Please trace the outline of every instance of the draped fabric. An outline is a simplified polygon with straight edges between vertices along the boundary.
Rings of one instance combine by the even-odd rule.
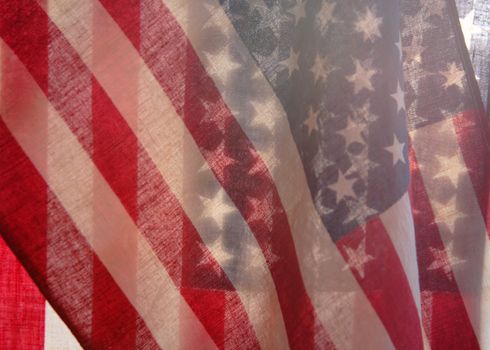
[[[0,348],[10,349],[289,349],[490,349],[490,130],[486,110],[489,79],[488,3],[484,1],[421,0],[0,0],[0,235]]]
[[[464,36],[466,45],[468,49],[478,84],[480,89],[483,102],[486,107],[487,115],[490,116],[489,112],[490,100],[490,56],[488,53],[490,50],[490,3],[485,0],[473,0],[471,1],[461,0],[456,1],[461,26]]]

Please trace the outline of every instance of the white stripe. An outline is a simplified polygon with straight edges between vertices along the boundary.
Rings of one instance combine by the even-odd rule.
[[[352,344],[362,344],[367,348],[388,348],[393,346],[385,329],[351,272],[342,271],[345,263],[336,246],[330,238],[313,204],[299,155],[291,134],[286,114],[266,79],[258,68],[218,2],[214,0],[205,1],[195,0],[188,0],[185,5],[179,0],[165,0],[164,2],[175,16],[191,41],[207,71],[213,78],[225,101],[232,109],[239,123],[256,148],[272,174],[290,223],[306,288],[322,323],[326,326],[327,331],[338,348],[350,348]],[[209,36],[202,35],[204,26],[220,31],[225,46],[208,56]],[[253,102],[255,114],[246,108],[235,107],[233,101],[242,96],[255,95],[258,90],[262,96],[259,102]],[[256,130],[257,126],[268,128],[273,136],[268,136],[266,141]],[[234,71],[236,63],[230,54],[237,54],[246,69]],[[343,293],[344,300],[339,301],[337,292],[340,285],[353,293]],[[238,86],[235,81],[249,81],[253,76],[253,85],[242,84]],[[362,312],[353,320],[351,312],[354,307]],[[332,307],[334,302],[339,302],[343,305],[341,310]],[[236,80],[227,85],[227,80],[222,78],[231,76]],[[276,153],[270,152],[274,147]],[[265,141],[271,142],[264,146]]]
[[[0,113],[5,123],[11,132],[72,219],[80,232],[85,238],[126,296],[145,321],[158,344],[165,348],[177,348],[179,344],[175,336],[178,332],[178,317],[186,317],[193,327],[192,331],[202,335],[201,342],[204,347],[214,348],[214,344],[200,322],[194,315],[188,306],[182,301],[182,297],[158,259],[138,230],[118,199],[62,119],[51,106],[39,87],[12,51],[2,42],[2,50],[11,62],[18,79],[24,83],[22,90],[5,90],[0,106]],[[132,278],[127,279],[127,250],[124,243],[128,240],[137,241],[139,257],[137,274],[136,279],[139,286],[143,286],[146,298],[137,298],[133,291]],[[99,206],[100,225],[104,225],[97,232],[98,245],[92,245],[94,234],[92,219],[92,212],[94,204],[92,183],[93,179],[98,185],[99,201],[104,200],[104,205]],[[48,138],[47,150],[50,155],[48,169],[59,169],[48,176],[45,165],[45,152],[38,149],[36,143],[42,142],[42,135],[38,135],[39,127],[47,123],[48,127]],[[179,303],[186,306],[179,308]]]
[[[133,112],[126,107],[127,92],[124,85],[124,77],[136,70],[140,71],[139,102],[137,129],[132,123],[128,123],[135,133],[198,231],[216,259],[224,269],[237,291],[244,305],[260,343],[264,347],[287,348],[287,338],[274,285],[263,255],[255,238],[237,209],[233,209],[235,220],[233,224],[236,229],[236,241],[246,246],[255,258],[253,271],[247,274],[250,280],[248,285],[243,285],[243,276],[236,271],[250,271],[249,261],[242,259],[234,266],[227,264],[226,258],[220,249],[213,250],[211,237],[215,237],[215,232],[208,234],[214,228],[201,218],[202,209],[199,205],[200,199],[193,187],[183,187],[183,183],[206,183],[211,188],[219,189],[221,186],[210,170],[193,139],[157,81],[127,38],[103,7],[97,1],[92,4],[97,13],[101,40],[105,38],[108,46],[106,61],[93,62],[84,55],[90,44],[82,41],[79,34],[91,27],[91,14],[78,10],[64,12],[64,8],[77,9],[80,3],[75,0],[66,1],[52,0],[49,7],[49,15],[94,74],[113,102],[126,120],[132,120]],[[264,328],[264,307],[272,313],[274,322]],[[184,164],[193,168],[205,169],[199,174],[184,172]],[[222,206],[222,199],[214,197],[208,205],[218,208]],[[259,295],[258,291],[267,291],[262,298],[251,298],[250,293]],[[229,197],[225,194],[224,201],[231,204]],[[256,288],[252,293],[250,286]]]
[[[411,133],[412,144],[416,154],[417,162],[421,165],[420,170],[446,252],[453,257],[452,269],[469,317],[480,343],[481,348],[490,348],[490,312],[490,247],[490,243],[487,236],[487,231],[463,157],[459,149],[452,119],[447,119],[442,121],[426,126]],[[454,178],[456,187],[455,191],[448,187],[449,179],[456,172],[460,174]],[[454,227],[452,223],[455,217],[457,220]],[[457,260],[463,260],[457,264]]]
[[[81,350],[82,348],[76,339],[66,325],[60,318],[56,312],[53,309],[50,304],[46,300],[45,307],[45,320],[44,325],[45,329],[44,344],[44,349],[61,350]]]

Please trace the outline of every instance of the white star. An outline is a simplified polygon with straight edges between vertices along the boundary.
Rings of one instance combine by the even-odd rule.
[[[482,30],[480,26],[474,24],[474,19],[475,11],[473,8],[464,18],[460,18],[460,22],[462,30],[464,35],[465,43],[468,49],[470,49],[471,45],[471,41],[473,34],[478,34],[482,33]]]
[[[397,104],[397,113],[401,112],[400,111],[405,109],[404,95],[404,91],[401,89],[400,82],[398,82],[397,89],[397,91],[393,94],[391,94],[391,97],[394,98]]]
[[[298,52],[299,53],[294,52],[292,48],[290,50],[290,54],[288,58],[280,62],[280,64],[286,67],[288,71],[288,76],[290,77],[295,70],[299,70],[299,57],[300,53]]]
[[[216,223],[221,231],[223,231],[225,219],[227,215],[235,211],[235,206],[228,204],[228,201],[226,193],[223,188],[220,188],[216,195],[211,198],[203,197],[201,196],[203,203],[204,207],[201,214],[201,217],[206,218],[212,218]]]
[[[354,84],[354,93],[356,94],[360,92],[361,90],[366,89],[372,91],[374,90],[371,81],[372,76],[377,72],[373,69],[363,67],[368,65],[366,61],[361,64],[360,60],[355,60],[354,64],[355,62],[356,69],[355,73],[347,77],[348,81]]]
[[[393,154],[393,166],[396,166],[399,161],[403,163],[406,163],[403,152],[404,144],[405,143],[400,143],[397,136],[395,134],[394,136],[394,140],[392,145],[384,148],[388,151]]]
[[[214,80],[217,81],[217,85],[224,85],[224,82],[226,82],[231,72],[238,68],[242,66],[232,55],[232,50],[213,50],[209,50],[203,51],[205,58],[210,64],[214,64],[216,62],[227,62],[226,68],[220,69],[213,69],[211,74]]]
[[[364,40],[373,40],[377,38],[375,37],[381,38],[380,27],[382,21],[381,17],[376,17],[375,12],[371,8],[367,8],[364,14],[357,14],[357,21],[355,24],[355,30],[363,34]]]
[[[336,4],[337,3],[334,3],[324,2],[320,10],[317,15],[317,18],[320,25],[320,30],[325,30],[328,24],[331,23],[335,23],[336,21],[333,15],[333,11],[335,10]]]
[[[356,198],[356,195],[353,189],[353,185],[356,179],[347,179],[341,171],[339,171],[337,181],[333,184],[327,187],[332,190],[336,193],[336,201],[337,203],[347,197]]]
[[[376,115],[372,113],[370,107],[370,103],[366,101],[362,107],[351,109],[352,116],[354,121],[357,122],[374,122],[380,118]]]
[[[344,137],[346,145],[347,146],[352,143],[356,142],[360,143],[364,143],[365,142],[362,136],[362,134],[363,128],[358,124],[360,123],[353,123],[349,117],[347,117],[347,124],[345,128],[338,131],[336,132],[339,134]]]
[[[316,84],[317,80],[320,80],[325,79],[327,76],[333,69],[329,68],[327,69],[324,67],[328,67],[328,63],[326,57],[321,57],[318,53],[315,58],[315,61],[311,69],[312,74],[313,73],[314,77],[314,81]]]
[[[462,164],[464,164],[460,157],[460,156],[457,152],[451,156],[435,155],[440,164],[440,170],[435,178],[435,179],[442,178],[448,178],[454,187],[454,188],[458,188],[459,181],[460,175],[465,173],[465,169],[463,168]]]
[[[218,164],[219,164],[223,167],[233,164],[237,162],[237,160],[228,156],[225,144],[225,140],[223,139],[217,148],[214,152],[217,156]],[[218,124],[217,126],[219,130],[220,129],[220,125]],[[211,151],[207,151],[205,152],[209,152]]]
[[[428,266],[427,270],[437,270],[442,269],[446,275],[451,281],[453,278],[452,271],[453,267],[465,262],[465,260],[461,259],[454,254],[453,242],[450,242],[446,247],[446,249],[439,249],[431,247],[429,249],[433,257],[432,263]]]
[[[264,223],[267,227],[270,233],[273,225],[273,215],[279,212],[276,208],[275,204],[273,200],[273,194],[270,190],[263,199],[257,199],[250,196],[249,200],[253,208],[247,220],[251,222],[256,221],[260,221]]]
[[[456,232],[456,224],[460,219],[464,219],[468,220],[470,217],[466,214],[461,211],[458,207],[458,203],[459,203],[455,194],[450,200],[445,203],[438,201],[440,204],[444,205],[444,214],[442,218],[436,222],[438,226],[440,226],[442,231],[443,228],[447,228],[453,237]]]
[[[297,24],[301,18],[305,18],[306,17],[306,13],[305,8],[306,2],[303,2],[303,0],[298,0],[295,6],[290,10],[287,12],[294,16],[295,21],[295,25],[297,25]]]
[[[353,269],[356,270],[360,277],[363,278],[365,277],[365,264],[375,259],[374,257],[366,253],[365,244],[365,237],[359,244],[355,250],[349,247],[345,246],[345,251],[347,255],[348,266],[344,266],[343,270],[346,270],[349,266]]]
[[[463,89],[463,79],[465,75],[465,74],[464,70],[460,70],[455,62],[452,62],[445,71],[441,72],[441,73],[447,81],[444,83],[444,87],[447,88],[453,85],[455,85]]]
[[[424,48],[422,45],[422,35],[413,35],[412,37],[410,46],[406,46],[403,50],[405,61],[408,63],[412,63],[421,64],[422,60],[422,56],[421,56],[424,50]]]
[[[308,118],[304,121],[304,125],[306,125],[308,129],[308,135],[312,135],[310,134],[314,131],[312,130],[318,130],[318,119],[319,111],[314,111],[312,107],[310,107],[308,114]]]

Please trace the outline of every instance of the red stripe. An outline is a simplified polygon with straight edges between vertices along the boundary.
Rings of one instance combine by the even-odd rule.
[[[207,74],[185,34],[167,8],[159,1],[148,0],[141,3],[147,10],[142,20],[141,55],[150,68],[186,125],[214,173],[248,223],[264,253],[276,287],[288,334],[290,345],[294,347],[313,348],[314,339],[324,339],[327,345],[333,347],[326,332],[316,319],[316,315],[303,283],[287,217],[280,202],[278,194],[271,177],[264,163],[222,99],[212,80]],[[134,26],[129,26],[121,21],[116,12],[110,10],[110,1],[101,0],[104,5],[129,37]],[[268,195],[271,199],[270,204],[262,207],[260,212],[255,213],[249,198],[254,198],[265,202]],[[274,256],[280,258],[277,263]]]
[[[233,301],[234,309],[233,318],[237,325],[225,336],[241,344],[246,348],[255,348],[259,346],[254,332],[242,303],[238,295],[219,264],[211,255],[195,228],[171,192],[158,170],[145,153],[141,152],[139,156],[140,174],[146,174],[139,188],[140,228],[154,250],[162,261],[187,302],[220,349],[228,343],[223,333],[223,326],[224,292]],[[193,268],[200,261],[206,261],[206,268]],[[191,333],[186,327],[182,336],[189,337]]]
[[[474,110],[470,110],[452,118],[458,142],[472,183],[475,190],[475,194],[477,198],[487,229],[490,239],[490,136],[490,125],[483,111]]]
[[[445,272],[441,269],[428,270],[434,259],[431,249],[444,250],[444,245],[441,239],[439,231],[418,165],[414,150],[410,149],[409,153],[411,174],[410,194],[414,220],[419,271],[419,280],[421,292],[421,297],[423,324],[432,349],[478,349],[479,345],[466,311],[459,289],[456,283],[452,269]]]
[[[42,349],[44,345],[44,320],[45,300],[19,263],[5,245],[3,247],[3,253],[0,261],[2,265],[0,292],[0,348],[17,349]],[[29,12],[24,9],[22,1],[0,3],[0,32],[4,32],[13,23],[19,25],[30,20],[36,29],[34,35],[19,38],[36,51],[36,57],[25,57],[28,62],[36,61],[36,72],[40,78],[39,83],[42,87],[47,87],[48,58],[47,45],[47,37],[48,27],[46,19],[40,18],[30,18]],[[40,185],[39,195],[42,205],[38,208],[39,214],[35,222],[29,221],[25,223],[30,229],[36,229],[39,235],[37,247],[37,267],[42,274],[46,274],[46,259],[47,211],[47,188]],[[9,64],[4,58],[0,64],[2,81],[0,83],[3,88],[9,89],[22,88],[23,82],[18,80],[14,73],[10,69]],[[3,189],[0,201],[8,201],[12,200],[19,205],[18,214],[22,215],[25,208],[17,198],[11,198],[3,196],[9,194],[4,191],[10,186],[14,187],[15,182],[5,167],[0,173],[0,179],[5,185],[0,187]],[[0,209],[1,217],[0,233],[5,236],[10,234],[8,226],[4,226],[5,219],[5,213]],[[39,131],[40,135],[47,135],[47,124],[40,125]],[[40,149],[46,149],[46,141],[38,145]],[[8,6],[13,9],[13,13],[7,13],[4,9]],[[0,145],[2,151],[6,146]],[[24,263],[24,259],[21,258],[20,262]],[[7,157],[1,159],[5,161]]]
[[[176,285],[180,288],[182,273],[182,237],[188,235],[188,240],[194,242],[194,247],[204,247],[204,243],[192,225],[149,157],[144,151],[129,127],[93,76],[92,78],[97,107],[92,109],[94,121],[80,114],[68,113],[66,107],[67,101],[62,96],[70,96],[70,85],[58,84],[56,93],[50,93],[50,97],[59,96],[51,101],[84,148],[90,155],[92,145],[86,131],[92,129],[92,122],[97,121],[97,126],[102,130],[99,135],[97,156],[92,159],[105,178],[119,197],[128,212],[135,221],[165,267]],[[229,290],[238,305],[235,315],[241,326],[232,335],[242,340],[251,339],[253,344],[258,344],[244,308],[236,292],[216,261],[210,256],[210,252],[205,248],[199,251],[207,256],[214,269],[220,272],[215,276],[210,276],[204,271],[198,272],[196,276],[201,280],[208,280],[213,285]],[[50,21],[53,28],[51,32],[51,39],[60,41],[59,47],[63,49],[64,55],[57,63],[64,67],[63,72],[73,80],[83,89],[84,80],[77,82],[78,77],[87,74],[88,70],[74,50]],[[222,305],[222,301],[215,299],[206,300],[209,306],[208,314],[191,302],[195,299],[188,292],[182,294],[210,334],[216,334],[215,329],[222,326],[218,318],[214,319],[203,316],[211,314]],[[135,210],[134,196],[127,193],[127,189],[134,187],[134,170],[127,173],[125,168],[121,168],[127,161],[127,157],[136,145],[139,152],[138,159],[139,165],[140,185],[138,196],[138,211]],[[29,8],[39,17],[47,16],[35,3]],[[223,347],[223,337],[213,338],[219,347]],[[38,78],[31,66],[26,66],[34,78]],[[62,81],[62,76],[50,76],[57,81]],[[178,230],[184,222],[185,232]],[[98,117],[95,113],[102,113]],[[28,28],[17,28],[21,30]],[[123,174],[133,174],[128,176]]]
[[[360,285],[379,316],[394,344],[396,349],[423,349],[420,321],[414,299],[402,265],[383,224],[379,218],[374,218],[366,224],[365,231],[361,228],[357,228],[335,243],[348,263],[350,260],[349,251],[355,251],[358,259],[360,253],[371,257],[363,265],[364,277],[358,268],[351,264],[350,267]],[[361,244],[365,245],[365,252],[362,248]],[[358,344],[360,348],[363,344]]]
[[[33,279],[61,317],[72,330],[82,346],[89,348],[104,348],[99,344],[92,343],[90,320],[82,317],[84,309],[90,308],[91,300],[85,297],[84,289],[92,287],[92,269],[86,267],[91,250],[53,193],[49,191],[49,211],[57,213],[56,217],[50,218],[55,229],[50,236],[50,249],[57,257],[57,268],[49,271],[49,280],[43,265],[44,255],[41,248],[45,242],[45,235],[38,225],[44,219],[46,207],[45,196],[47,185],[13,138],[3,121],[0,120],[0,173],[4,175],[0,177],[0,224],[5,233],[4,238],[22,262]],[[125,329],[115,329],[110,321],[103,324],[105,334],[112,334],[113,341],[124,341]],[[111,295],[102,293],[93,296],[98,304],[111,303]],[[134,312],[132,308],[128,310],[121,310],[121,315],[108,315],[108,317],[123,317],[126,312]],[[148,342],[149,348],[157,348],[156,343]],[[106,283],[115,283],[111,280]]]
[[[0,236],[0,260],[2,265],[0,269],[0,348],[5,349],[42,349],[44,344],[44,316],[45,300],[34,283],[20,263]],[[0,222],[4,222],[2,218]]]

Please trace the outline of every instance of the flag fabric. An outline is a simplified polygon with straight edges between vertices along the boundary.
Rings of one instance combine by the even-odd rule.
[[[474,69],[477,81],[480,89],[483,102],[486,107],[487,115],[489,115],[490,91],[489,89],[490,83],[490,58],[488,54],[490,47],[490,2],[483,0],[476,0],[470,1],[458,0],[456,2],[461,26],[464,36],[466,45],[469,51],[470,56]]]
[[[490,130],[482,100],[489,77],[487,68],[472,55],[478,78],[477,82],[454,0],[119,0],[1,0],[0,9],[0,232],[5,242],[0,242],[0,347],[8,349],[154,349],[490,349]],[[489,60],[481,43],[472,51]]]

